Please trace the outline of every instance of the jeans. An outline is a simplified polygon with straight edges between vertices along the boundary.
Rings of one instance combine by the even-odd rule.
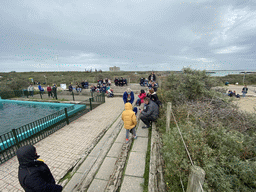
[[[243,91],[243,97],[247,96],[246,95],[245,91],[244,93]]]
[[[141,101],[140,97],[138,100],[137,98],[136,105],[140,105]]]
[[[129,139],[129,135],[130,129],[126,129],[126,139]],[[133,136],[137,136],[136,135],[135,127],[131,129],[133,134]]]
[[[147,127],[150,127],[150,121],[154,121],[158,118],[154,118],[150,116],[147,117],[143,115],[141,115],[140,118]]]

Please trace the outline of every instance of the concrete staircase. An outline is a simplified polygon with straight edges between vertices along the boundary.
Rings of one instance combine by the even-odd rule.
[[[148,129],[141,129],[144,123],[138,119],[138,123],[136,132],[137,138],[135,141],[130,133],[130,139],[128,144],[125,143],[125,135],[126,131],[123,126],[123,122],[120,115],[104,134],[99,139],[98,143],[89,150],[85,156],[72,171],[73,176],[67,184],[63,183],[61,184],[65,186],[63,190],[65,192],[80,191],[94,192],[103,191],[115,191],[120,190],[121,192],[130,191],[142,192],[143,188],[141,184],[145,181],[143,177],[145,166],[147,146],[148,144]],[[121,87],[119,90],[126,89]]]

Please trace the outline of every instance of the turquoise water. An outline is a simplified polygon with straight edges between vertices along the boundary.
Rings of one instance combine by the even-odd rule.
[[[8,132],[12,129],[18,128],[26,124],[33,122],[46,116],[52,114],[65,108],[65,107],[74,106],[70,104],[57,104],[47,103],[16,101],[4,100],[0,100],[0,135],[4,133]]]
[[[212,70],[212,71],[210,70],[205,72],[213,72],[215,73],[210,73],[211,76],[223,76],[235,74],[244,74],[240,72],[244,72],[244,70]],[[246,70],[246,72],[256,72],[256,70]]]

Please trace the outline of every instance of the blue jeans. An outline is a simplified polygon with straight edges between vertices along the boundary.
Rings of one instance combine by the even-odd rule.
[[[246,92],[243,92],[243,97],[247,96],[246,95]]]
[[[129,139],[129,135],[130,129],[126,129],[126,139]],[[135,127],[131,129],[133,134],[133,136],[137,136],[136,135]]]

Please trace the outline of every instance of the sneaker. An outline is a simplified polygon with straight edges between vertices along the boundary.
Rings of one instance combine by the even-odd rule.
[[[129,139],[126,139],[126,145],[129,141]]]
[[[136,135],[132,137],[135,139],[137,139],[137,135]]]
[[[150,128],[148,126],[144,126],[142,127],[143,129]]]

